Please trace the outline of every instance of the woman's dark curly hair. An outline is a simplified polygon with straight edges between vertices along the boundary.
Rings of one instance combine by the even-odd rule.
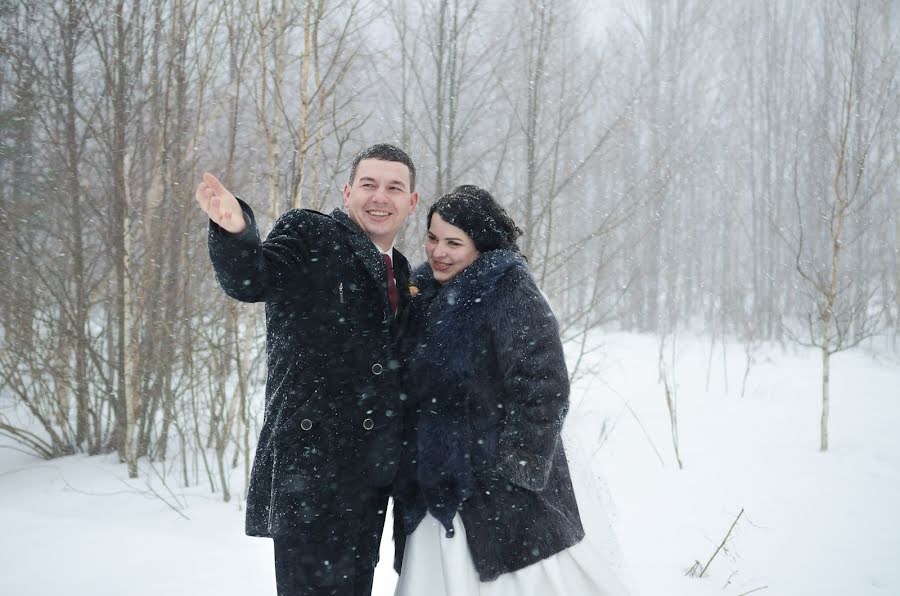
[[[438,213],[444,221],[462,230],[472,239],[477,250],[482,253],[498,249],[505,249],[520,252],[516,243],[522,232],[505,210],[488,191],[474,185],[460,185],[436,201],[429,210],[427,217],[427,227],[430,228],[431,220],[434,213]]]

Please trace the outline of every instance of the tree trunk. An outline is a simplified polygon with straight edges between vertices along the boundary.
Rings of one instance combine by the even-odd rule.
[[[827,342],[831,341],[829,336],[830,329],[826,333],[825,343],[822,348],[822,360],[823,364],[822,381],[822,410],[820,422],[820,451],[824,452],[828,450],[828,426],[830,410],[830,360],[831,354]]]
[[[300,104],[299,133],[296,150],[294,177],[294,190],[291,202],[291,208],[298,209],[303,206],[303,194],[307,154],[309,149],[310,127],[310,106],[312,99],[309,91],[310,69],[314,54],[311,43],[314,28],[318,27],[318,19],[313,20],[313,0],[307,0],[304,13],[303,52],[301,62],[299,88]],[[318,89],[318,93],[322,93],[322,89]]]
[[[75,444],[80,447],[87,442],[89,453],[96,453],[99,446],[91,436],[89,409],[89,383],[87,377],[87,362],[89,346],[87,340],[88,308],[85,284],[85,264],[79,164],[79,145],[77,139],[77,109],[75,101],[75,62],[80,34],[79,14],[75,0],[67,0],[65,20],[60,23],[63,42],[64,84],[65,91],[64,124],[66,166],[65,181],[66,193],[70,201],[72,230],[71,235],[72,267],[71,274],[75,286],[73,327],[74,337],[76,424]]]

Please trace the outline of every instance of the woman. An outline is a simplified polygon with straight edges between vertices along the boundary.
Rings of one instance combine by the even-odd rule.
[[[408,453],[395,489],[395,536],[399,579],[396,596],[450,596],[476,594],[558,595],[617,595],[626,593],[604,565],[576,547],[584,534],[559,433],[568,407],[569,384],[557,323],[515,244],[521,231],[488,192],[475,186],[461,186],[437,201],[428,212],[426,250],[428,262],[417,270],[405,348],[406,364]]]

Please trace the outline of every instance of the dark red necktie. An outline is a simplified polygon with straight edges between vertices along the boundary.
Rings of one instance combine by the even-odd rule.
[[[391,258],[386,254],[382,253],[383,259],[386,267],[387,275],[387,281],[388,295],[391,307],[393,313],[396,314],[398,305],[398,294],[395,282]]]

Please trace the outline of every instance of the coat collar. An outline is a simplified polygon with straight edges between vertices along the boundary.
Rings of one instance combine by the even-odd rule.
[[[527,270],[527,264],[521,255],[512,251],[499,249],[484,253],[472,264],[443,286],[436,281],[427,262],[418,266],[413,274],[414,283],[419,289],[425,302],[430,303],[444,314],[466,309],[490,297],[505,274],[513,268],[521,268]]]
[[[368,238],[354,221],[343,211],[336,208],[331,212],[330,217],[339,225],[347,230],[347,238],[350,243],[353,254],[362,264],[367,273],[384,289],[382,300],[386,308],[388,302],[386,280],[386,271],[381,253],[373,242]],[[392,251],[392,260],[396,285],[399,293],[398,314],[404,311],[409,302],[410,297],[409,286],[409,266],[407,260],[395,247]]]

